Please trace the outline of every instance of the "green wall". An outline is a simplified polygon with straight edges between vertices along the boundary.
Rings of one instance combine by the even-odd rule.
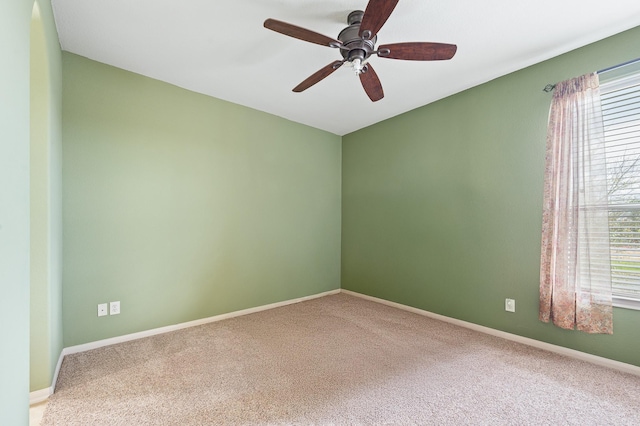
[[[54,373],[62,348],[62,255],[61,175],[62,170],[61,157],[61,53],[50,3],[48,0],[38,0],[35,4],[31,27],[30,126],[30,277],[31,284],[30,317],[30,389],[34,391],[51,387]]]
[[[0,312],[0,339],[2,347],[0,352],[0,421],[7,425],[28,425],[29,361],[29,41],[30,21],[33,2],[28,0],[0,1],[0,104],[0,291],[2,295],[2,308]]]
[[[62,56],[63,70],[63,306],[64,346],[70,346],[332,290],[340,288],[341,137],[254,110],[195,93],[65,52]],[[97,304],[120,300],[122,314],[97,318]]]
[[[640,27],[498,79],[345,136],[343,140],[343,195],[342,288],[416,307],[451,317],[640,366],[640,312],[615,308],[613,336],[598,336],[566,331],[538,321],[538,298],[542,197],[546,124],[551,96],[541,90],[546,85],[638,57]],[[516,298],[517,313],[504,311],[504,298]]]

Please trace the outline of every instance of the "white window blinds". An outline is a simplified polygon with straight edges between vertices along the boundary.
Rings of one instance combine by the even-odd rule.
[[[600,87],[601,92],[606,158],[608,197],[609,233],[611,257],[611,273],[614,301],[617,306],[640,308],[640,73],[602,83]]]

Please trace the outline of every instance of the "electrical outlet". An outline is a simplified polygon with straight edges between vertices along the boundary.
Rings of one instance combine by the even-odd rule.
[[[103,304],[98,304],[98,309],[97,314],[98,312],[98,317],[105,316],[108,314],[107,305],[109,304],[105,303],[101,303]]]
[[[507,298],[506,300],[505,298],[505,310],[509,312],[515,312],[516,308],[516,304],[515,299],[511,299]]]
[[[116,301],[114,302],[110,302],[110,310],[109,314],[111,315],[115,315],[120,314],[120,301]]]

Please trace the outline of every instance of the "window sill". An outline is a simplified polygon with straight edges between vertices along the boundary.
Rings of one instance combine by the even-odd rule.
[[[640,310],[640,300],[636,299],[626,298],[613,296],[613,306],[620,308],[636,310]]]

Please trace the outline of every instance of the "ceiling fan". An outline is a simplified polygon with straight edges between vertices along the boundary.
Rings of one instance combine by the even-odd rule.
[[[304,28],[273,19],[267,19],[264,23],[264,27],[288,36],[320,45],[339,49],[343,59],[335,61],[321,69],[303,81],[292,90],[296,92],[302,92],[329,76],[346,62],[350,63],[359,78],[366,93],[373,102],[380,100],[385,96],[379,78],[368,60],[371,55],[375,54],[380,58],[426,61],[451,59],[456,54],[457,46],[452,44],[425,42],[410,42],[380,45],[376,50],[377,34],[392,13],[399,0],[370,0],[364,12],[359,10],[349,13],[347,21],[349,26],[345,28],[339,33],[337,40]]]

